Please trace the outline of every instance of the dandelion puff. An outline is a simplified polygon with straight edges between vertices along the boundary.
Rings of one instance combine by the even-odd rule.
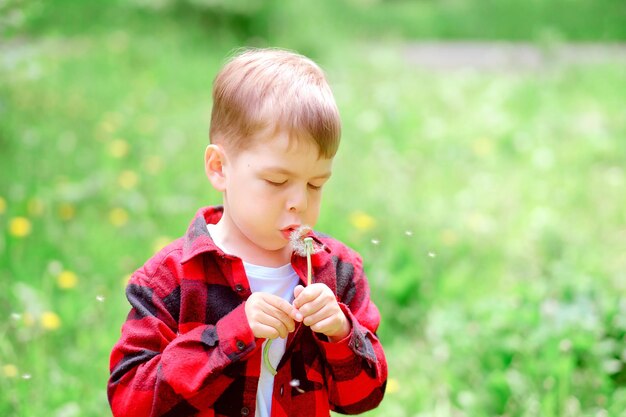
[[[291,232],[290,237],[290,242],[293,250],[297,255],[305,257],[307,253],[307,248],[305,242],[305,237],[311,233],[312,229],[308,226],[302,225]]]
[[[105,300],[105,296],[101,295],[97,295],[96,298],[97,301],[100,302],[104,302]]]
[[[293,388],[295,388],[299,393],[303,393],[305,392],[304,390],[300,388],[300,382],[298,379],[294,379],[290,381],[289,385]]]

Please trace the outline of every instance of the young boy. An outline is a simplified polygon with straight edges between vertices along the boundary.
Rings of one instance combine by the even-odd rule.
[[[114,416],[329,416],[330,410],[353,415],[376,407],[383,398],[387,375],[386,360],[376,332],[381,317],[371,299],[360,256],[340,242],[316,232],[310,232],[316,251],[311,257],[313,282],[307,286],[307,257],[294,251],[293,233],[302,226],[314,226],[318,218],[323,186],[331,175],[332,163],[340,140],[340,118],[333,96],[321,69],[307,57],[271,48],[245,51],[228,62],[215,79],[209,145],[205,154],[205,172],[213,187],[223,193],[223,206],[199,209],[186,234],[159,252],[132,276],[126,294],[132,307],[111,357],[108,397]]]

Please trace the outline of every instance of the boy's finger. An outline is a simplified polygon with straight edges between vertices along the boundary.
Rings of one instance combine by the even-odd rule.
[[[298,298],[298,297],[304,289],[304,286],[300,285],[297,285],[294,289],[294,298]]]
[[[301,290],[300,290],[293,303],[295,308],[300,309],[304,305],[309,302],[316,299],[319,295],[319,288],[315,287],[316,283],[312,285]]]
[[[302,316],[298,310],[295,307],[285,300],[281,298],[276,296],[277,297],[271,297],[267,300],[270,305],[283,312],[287,315],[292,319],[298,321],[302,321]]]
[[[262,308],[262,310],[267,317],[268,322],[274,323],[272,325],[278,329],[277,325],[284,326],[287,332],[292,332],[295,328],[294,321],[291,316],[279,309],[271,305],[267,305]],[[281,337],[285,337],[285,334],[281,333]]]

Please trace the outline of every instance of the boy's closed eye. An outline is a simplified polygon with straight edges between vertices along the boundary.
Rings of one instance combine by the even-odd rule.
[[[264,181],[270,185],[278,187],[286,184],[287,182],[287,180],[280,180],[268,179],[264,179]]]
[[[266,179],[264,179],[265,182],[270,185],[276,187],[280,187],[286,185],[288,182],[288,180]],[[307,186],[311,189],[317,191],[317,190],[321,190],[324,184],[325,183],[314,184],[316,183],[308,183]]]

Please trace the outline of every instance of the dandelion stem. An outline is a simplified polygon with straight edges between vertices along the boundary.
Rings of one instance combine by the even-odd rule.
[[[312,281],[312,268],[311,255],[315,250],[313,244],[313,239],[310,237],[305,237],[304,240],[304,249],[306,254],[307,264],[307,286],[311,285]],[[263,350],[263,361],[265,365],[272,375],[276,376],[277,372],[276,369],[273,367],[269,359],[269,349],[272,343],[273,339],[268,339],[265,344]],[[298,254],[302,255],[301,253]]]
[[[274,377],[277,373],[276,369],[273,367],[269,359],[269,348],[273,340],[274,339],[268,339],[265,344],[263,351],[263,358],[265,365]]]
[[[312,273],[311,254],[312,254],[314,250],[313,245],[313,239],[310,237],[308,237],[304,239],[306,251],[307,265],[307,286],[311,285],[312,281]]]

